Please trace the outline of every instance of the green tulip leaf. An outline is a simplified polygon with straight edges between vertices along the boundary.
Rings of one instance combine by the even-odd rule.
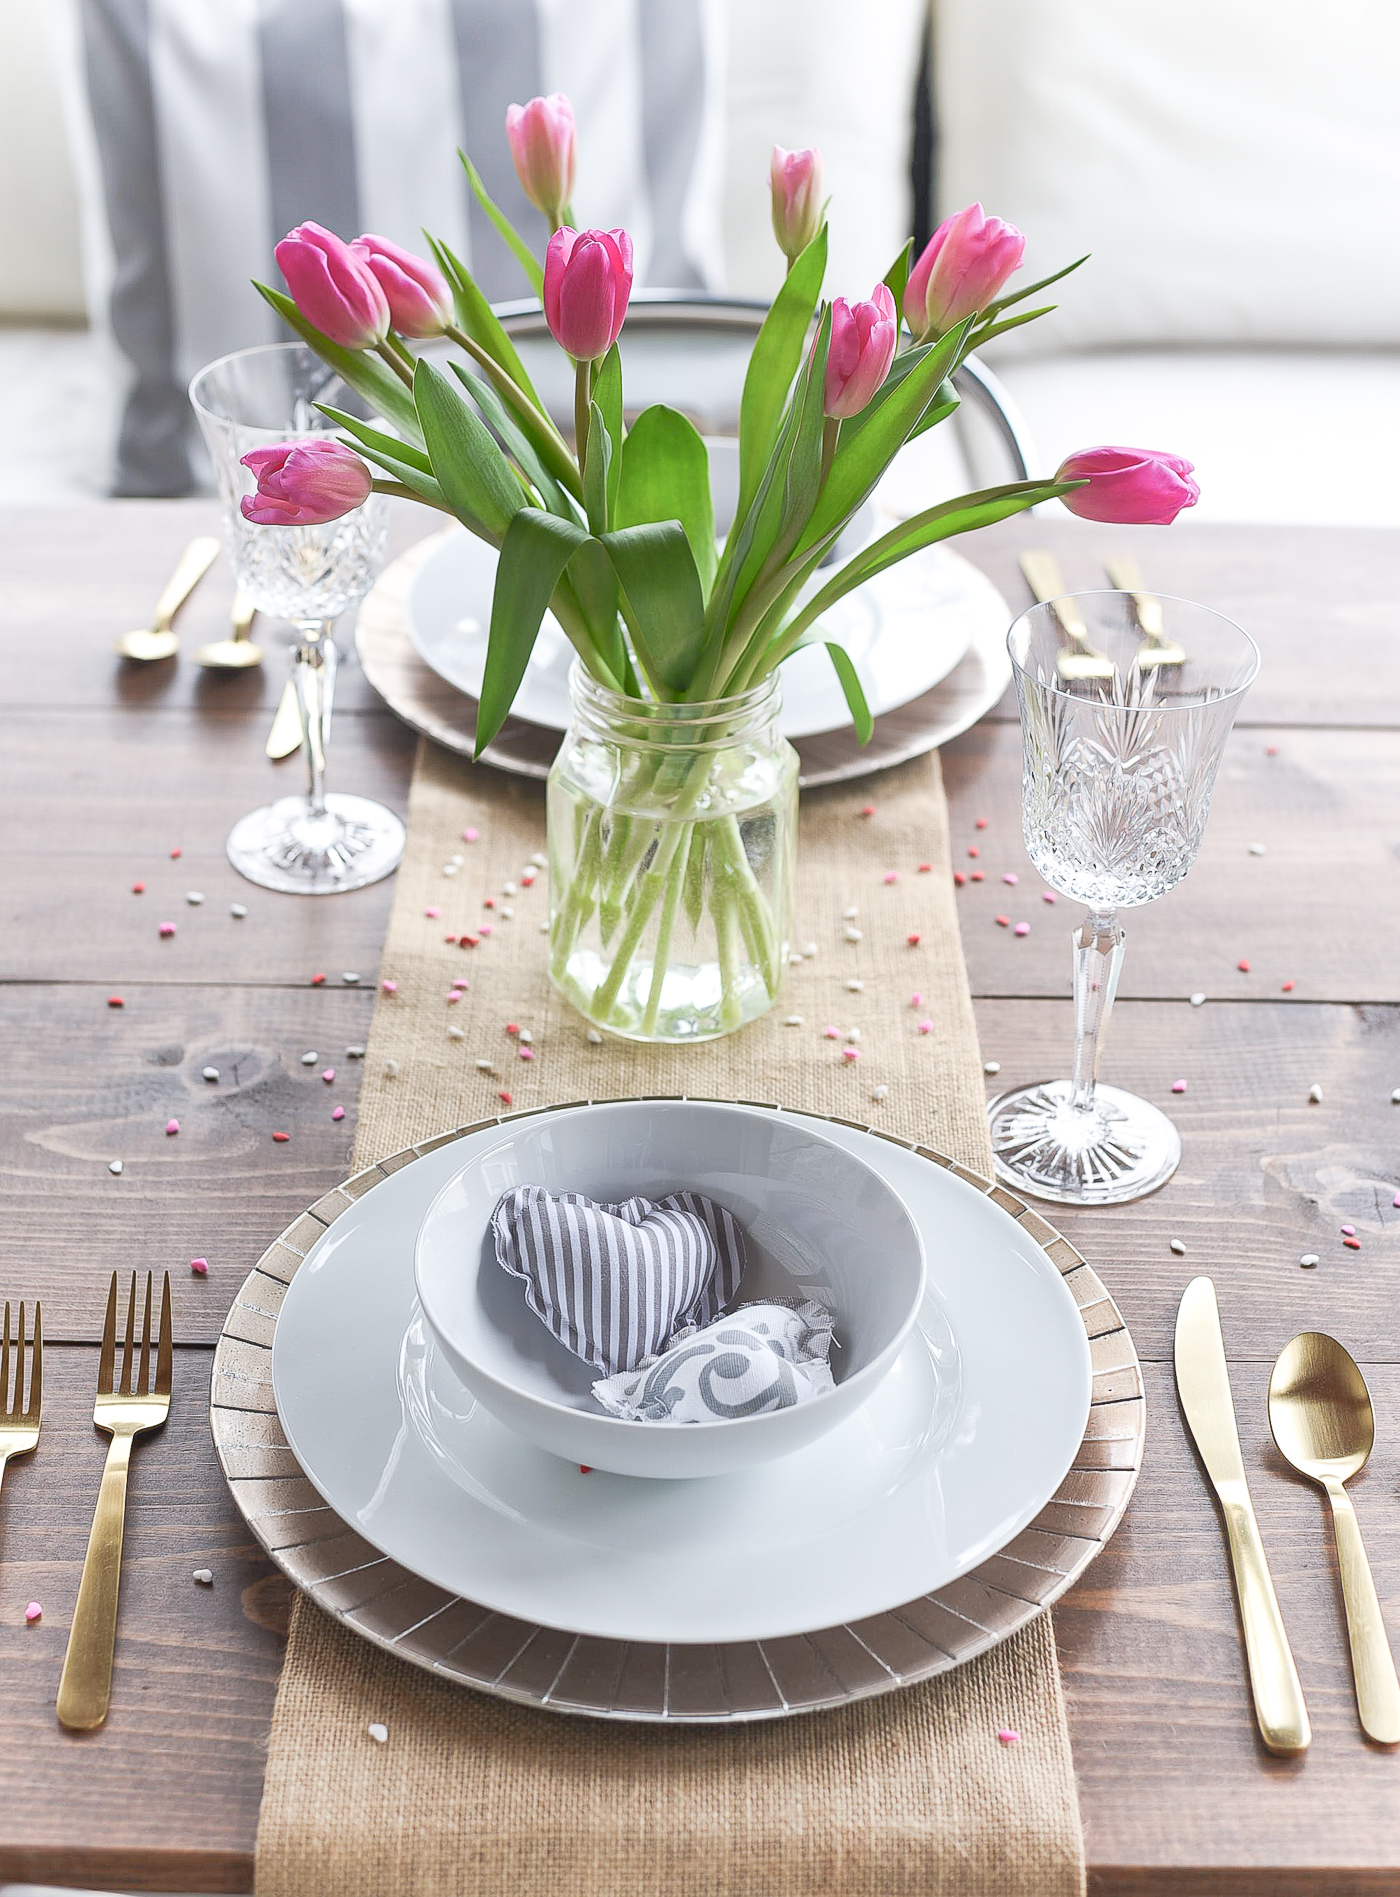
[[[911,269],[914,241],[911,237],[884,276],[883,281],[890,289],[894,300],[897,332],[902,321],[903,297]]]
[[[367,351],[353,351],[340,347],[309,323],[289,296],[262,283],[255,283],[255,288],[292,329],[358,394],[391,424],[417,443],[422,441],[421,431],[412,394],[406,384],[379,356]]]
[[[597,536],[606,534],[608,526],[608,501],[610,464],[613,458],[613,447],[603,413],[595,400],[590,403],[590,419],[585,453],[584,476],[584,497],[590,530]]]
[[[495,584],[484,676],[478,705],[474,755],[477,759],[500,730],[523,679],[550,598],[579,546],[588,538],[585,528],[562,521],[541,509],[522,507],[510,522],[502,543]]]
[[[980,315],[983,321],[996,318],[1001,311],[1036,294],[1042,290],[1059,281],[1078,269],[1089,260],[1090,252],[1085,254],[1052,274],[1030,283],[990,303]]]
[[[618,617],[619,595],[618,582],[611,563],[600,541],[590,537],[580,544],[569,565],[563,586],[567,587],[577,603],[594,650],[616,688],[637,695],[639,691]]]
[[[536,408],[542,406],[514,345],[466,267],[448,246],[425,232],[434,257],[451,287],[460,328],[476,342]]]
[[[682,524],[676,520],[620,529],[600,537],[617,577],[639,660],[652,685],[678,696],[691,683],[705,640],[704,600],[698,571]]]
[[[387,435],[332,405],[317,403],[317,408],[341,426],[352,439],[347,443],[376,466],[385,470],[427,504],[447,512],[451,511],[432,472],[428,457],[412,445]],[[486,537],[479,523],[473,523],[473,530]]]
[[[543,302],[543,273],[541,265],[522,236],[518,233],[508,217],[490,197],[478,172],[465,152],[459,151],[459,157],[467,175],[472,190],[480,206],[521,265],[537,299]]]
[[[508,455],[512,457],[540,497],[548,511],[565,520],[577,520],[577,512],[564,490],[554,478],[533,443],[485,376],[454,360],[449,363],[453,372],[476,404]]]
[[[791,266],[755,340],[746,374],[740,409],[740,481],[736,521],[743,518],[761,482],[777,438],[788,393],[802,359],[805,340],[815,312],[825,272],[827,257],[827,228],[825,223]]]
[[[414,382],[415,401],[432,470],[450,507],[469,525],[480,522],[493,543],[499,546],[512,520],[525,504],[519,481],[494,437],[471,405],[426,358],[418,360]]]
[[[643,411],[626,435],[621,454],[617,497],[611,520],[617,529],[677,519],[684,529],[706,598],[713,583],[718,559],[707,452],[702,438],[685,414],[659,403]]]

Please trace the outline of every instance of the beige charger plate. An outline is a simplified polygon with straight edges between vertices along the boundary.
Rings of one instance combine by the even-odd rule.
[[[800,760],[799,783],[803,788],[859,778],[927,753],[967,730],[998,703],[1013,677],[1005,642],[1010,612],[986,619],[959,664],[935,688],[875,719],[871,742],[861,747],[849,727],[792,740]],[[470,756],[474,746],[477,701],[436,674],[415,651],[407,629],[406,597],[420,566],[456,528],[449,528],[414,545],[386,568],[359,608],[354,639],[364,674],[389,707],[411,727],[449,749]],[[510,716],[484,752],[482,761],[512,773],[544,779],[560,743],[560,732]]]
[[[946,1587],[881,1616],[796,1637],[720,1646],[631,1643],[581,1636],[515,1619],[452,1595],[383,1555],[327,1506],[305,1475],[282,1434],[270,1374],[279,1304],[304,1257],[335,1218],[391,1173],[453,1140],[562,1106],[487,1118],[391,1155],[332,1190],[293,1222],[258,1261],[228,1313],[214,1358],[210,1416],[215,1446],[235,1503],[272,1560],[321,1607],[370,1642],[442,1677],[508,1699],[557,1711],[639,1722],[705,1723],[778,1717],[836,1706],[926,1680],[964,1663],[1029,1623],[1078,1579],[1115,1530],[1136,1484],[1144,1447],[1145,1405],[1136,1350],[1111,1297],[1069,1242],[1012,1194],[925,1147],[836,1116],[805,1115],[873,1133],[957,1174],[1017,1219],[1060,1271],[1076,1302],[1090,1345],[1093,1380],[1088,1425],[1073,1464],[1052,1500],[1003,1550]]]

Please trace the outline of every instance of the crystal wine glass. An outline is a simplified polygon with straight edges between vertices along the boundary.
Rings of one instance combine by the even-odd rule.
[[[1090,913],[1074,933],[1075,1056],[1072,1079],[1038,1082],[998,1095],[988,1108],[997,1174],[1011,1185],[1038,1198],[1080,1205],[1122,1204],[1164,1185],[1180,1161],[1180,1138],[1172,1121],[1152,1104],[1097,1081],[1099,1059],[1124,955],[1125,937],[1116,912],[1160,897],[1185,876],[1199,851],[1220,759],[1241,698],[1258,672],[1259,652],[1249,636],[1222,615],[1179,599],[1161,598],[1161,640],[1146,638],[1132,593],[1103,591],[1038,604],[1014,622],[1008,640],[1020,700],[1023,742],[1023,829],[1030,860],[1053,889],[1085,903]],[[1070,677],[1089,652],[1112,663],[1112,677]],[[1154,663],[1153,644],[1170,643],[1186,654],[1181,664]]]
[[[401,860],[405,832],[399,817],[378,803],[353,795],[326,792],[324,783],[337,662],[331,631],[335,618],[366,594],[383,562],[387,523],[384,499],[374,494],[358,510],[320,526],[258,526],[243,519],[238,502],[257,485],[241,458],[251,450],[301,436],[334,434],[337,426],[316,408],[318,401],[360,413],[359,400],[315,353],[300,343],[276,343],[238,351],[207,366],[192,380],[190,396],[213,463],[222,505],[223,527],[238,583],[259,611],[294,622],[298,638],[289,651],[310,786],[306,795],[281,798],[239,820],[228,838],[227,853],[235,868],[252,882],[279,891],[320,895],[358,888],[390,874]]]

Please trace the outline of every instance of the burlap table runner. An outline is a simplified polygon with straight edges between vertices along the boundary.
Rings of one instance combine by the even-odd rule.
[[[257,1846],[259,1897],[823,1897],[1077,1897],[1084,1889],[1082,1841],[1066,1721],[1049,1614],[952,1675],[838,1711],[715,1730],[617,1726],[517,1707],[437,1680],[362,1641],[299,1596],[274,1714]],[[481,771],[425,743],[413,772],[408,838],[380,974],[398,988],[378,998],[366,1059],[354,1167],[500,1107],[503,1092],[517,1105],[673,1092],[775,1102],[849,1117],[910,1135],[990,1173],[979,1052],[952,897],[946,809],[936,755],[853,788],[803,796],[796,942],[812,945],[771,1015],[731,1038],[682,1050],[587,1040],[585,1023],[550,989],[545,972],[546,876],[521,882],[544,837],[541,787]],[[444,937],[490,928],[467,952]],[[861,1030],[858,1044],[824,1037],[826,1026]],[[505,1024],[529,1028],[529,1062]],[[472,984],[455,1006],[445,999],[455,976]],[[371,1720],[389,1727],[387,1745],[367,1736]],[[852,906],[860,940],[845,940]]]

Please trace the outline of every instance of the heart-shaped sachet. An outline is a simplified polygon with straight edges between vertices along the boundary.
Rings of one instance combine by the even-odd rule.
[[[834,1387],[828,1357],[834,1340],[831,1314],[813,1301],[793,1306],[772,1302],[742,1306],[706,1327],[675,1335],[669,1349],[653,1361],[593,1384],[593,1395],[609,1414],[625,1420],[682,1424],[740,1419],[794,1406]]]
[[[618,1205],[603,1205],[573,1193],[555,1194],[528,1184],[504,1193],[490,1220],[499,1264],[524,1283],[527,1303],[565,1348],[611,1376],[665,1350],[676,1330],[710,1323],[727,1309],[736,1294],[745,1263],[744,1237],[729,1211],[697,1193],[679,1192],[654,1203],[639,1197]]]

